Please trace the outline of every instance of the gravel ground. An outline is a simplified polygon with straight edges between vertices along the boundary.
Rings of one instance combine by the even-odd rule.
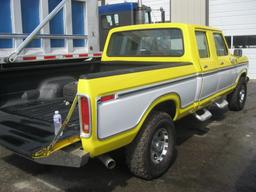
[[[117,158],[118,164],[117,168],[113,170],[108,170],[97,160],[91,160],[87,166],[79,169],[40,165],[25,159],[1,147],[0,148],[0,191],[17,191],[22,192],[45,191],[49,192],[62,191],[129,191],[154,192],[158,191],[193,192],[228,192],[232,191],[247,192],[256,192],[256,96],[255,92],[256,88],[256,81],[249,83],[249,91],[247,103],[245,109],[241,112],[234,112],[219,110],[213,110],[214,117],[209,121],[204,123],[199,122],[190,116],[176,123],[178,139],[177,142],[177,155],[174,163],[167,173],[160,178],[153,181],[145,181],[132,176],[127,169],[121,152],[114,155]]]

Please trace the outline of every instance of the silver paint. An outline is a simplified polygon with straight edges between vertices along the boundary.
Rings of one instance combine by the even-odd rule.
[[[158,98],[166,94],[171,93],[176,93],[180,95],[181,101],[181,107],[183,108],[191,104],[195,101],[197,81],[196,76],[195,78],[168,85],[158,88],[148,90],[134,94],[128,95],[125,97],[121,97],[113,101],[98,104],[98,138],[102,139],[133,128],[138,124],[146,111],[151,104]]]
[[[99,139],[103,139],[134,128],[138,124],[148,108],[157,98],[167,94],[174,93],[180,96],[181,103],[181,107],[184,108],[197,101],[208,97],[235,84],[235,81],[241,73],[246,67],[244,64],[230,67],[218,71],[202,73],[188,77],[173,80],[140,88],[117,93],[117,98],[115,100],[97,104],[97,130]],[[228,76],[222,79],[219,77],[225,73]]]

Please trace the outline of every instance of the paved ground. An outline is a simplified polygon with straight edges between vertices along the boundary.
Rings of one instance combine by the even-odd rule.
[[[81,169],[65,168],[39,165],[16,155],[0,147],[0,191],[69,191],[137,191],[146,192],[167,191],[184,192],[182,191],[195,192],[228,192],[232,191],[247,192],[256,192],[256,92],[256,82],[249,84],[249,94],[247,104],[245,110],[241,112],[234,112],[215,110],[213,119],[206,123],[197,122],[193,117],[188,117],[176,123],[178,134],[177,156],[174,164],[165,175],[158,179],[153,181],[146,181],[133,177],[128,171],[121,157],[120,156],[118,166],[114,171],[106,170],[101,163],[96,160],[91,160],[87,166]]]

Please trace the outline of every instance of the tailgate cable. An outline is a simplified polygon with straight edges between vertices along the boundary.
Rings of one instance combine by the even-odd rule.
[[[74,99],[69,111],[61,127],[58,132],[55,136],[52,141],[48,146],[43,148],[39,151],[33,154],[33,156],[34,158],[43,157],[49,156],[51,152],[50,152],[54,146],[57,142],[60,137],[60,136],[63,131],[67,126],[70,121],[71,117],[72,117],[78,102],[78,97],[77,95]]]

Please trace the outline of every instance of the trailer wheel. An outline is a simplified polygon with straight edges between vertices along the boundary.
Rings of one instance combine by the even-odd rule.
[[[167,113],[161,112],[153,112],[145,122],[140,132],[136,138],[127,148],[127,152],[126,156],[127,164],[130,170],[135,176],[148,180],[150,180],[160,176],[167,171],[171,164],[174,156],[175,148],[175,130],[174,125],[170,117]]]
[[[234,91],[227,96],[227,100],[229,103],[229,109],[232,111],[241,111],[244,107],[246,101],[247,93],[247,83],[245,78],[243,76],[239,81],[237,86]]]

